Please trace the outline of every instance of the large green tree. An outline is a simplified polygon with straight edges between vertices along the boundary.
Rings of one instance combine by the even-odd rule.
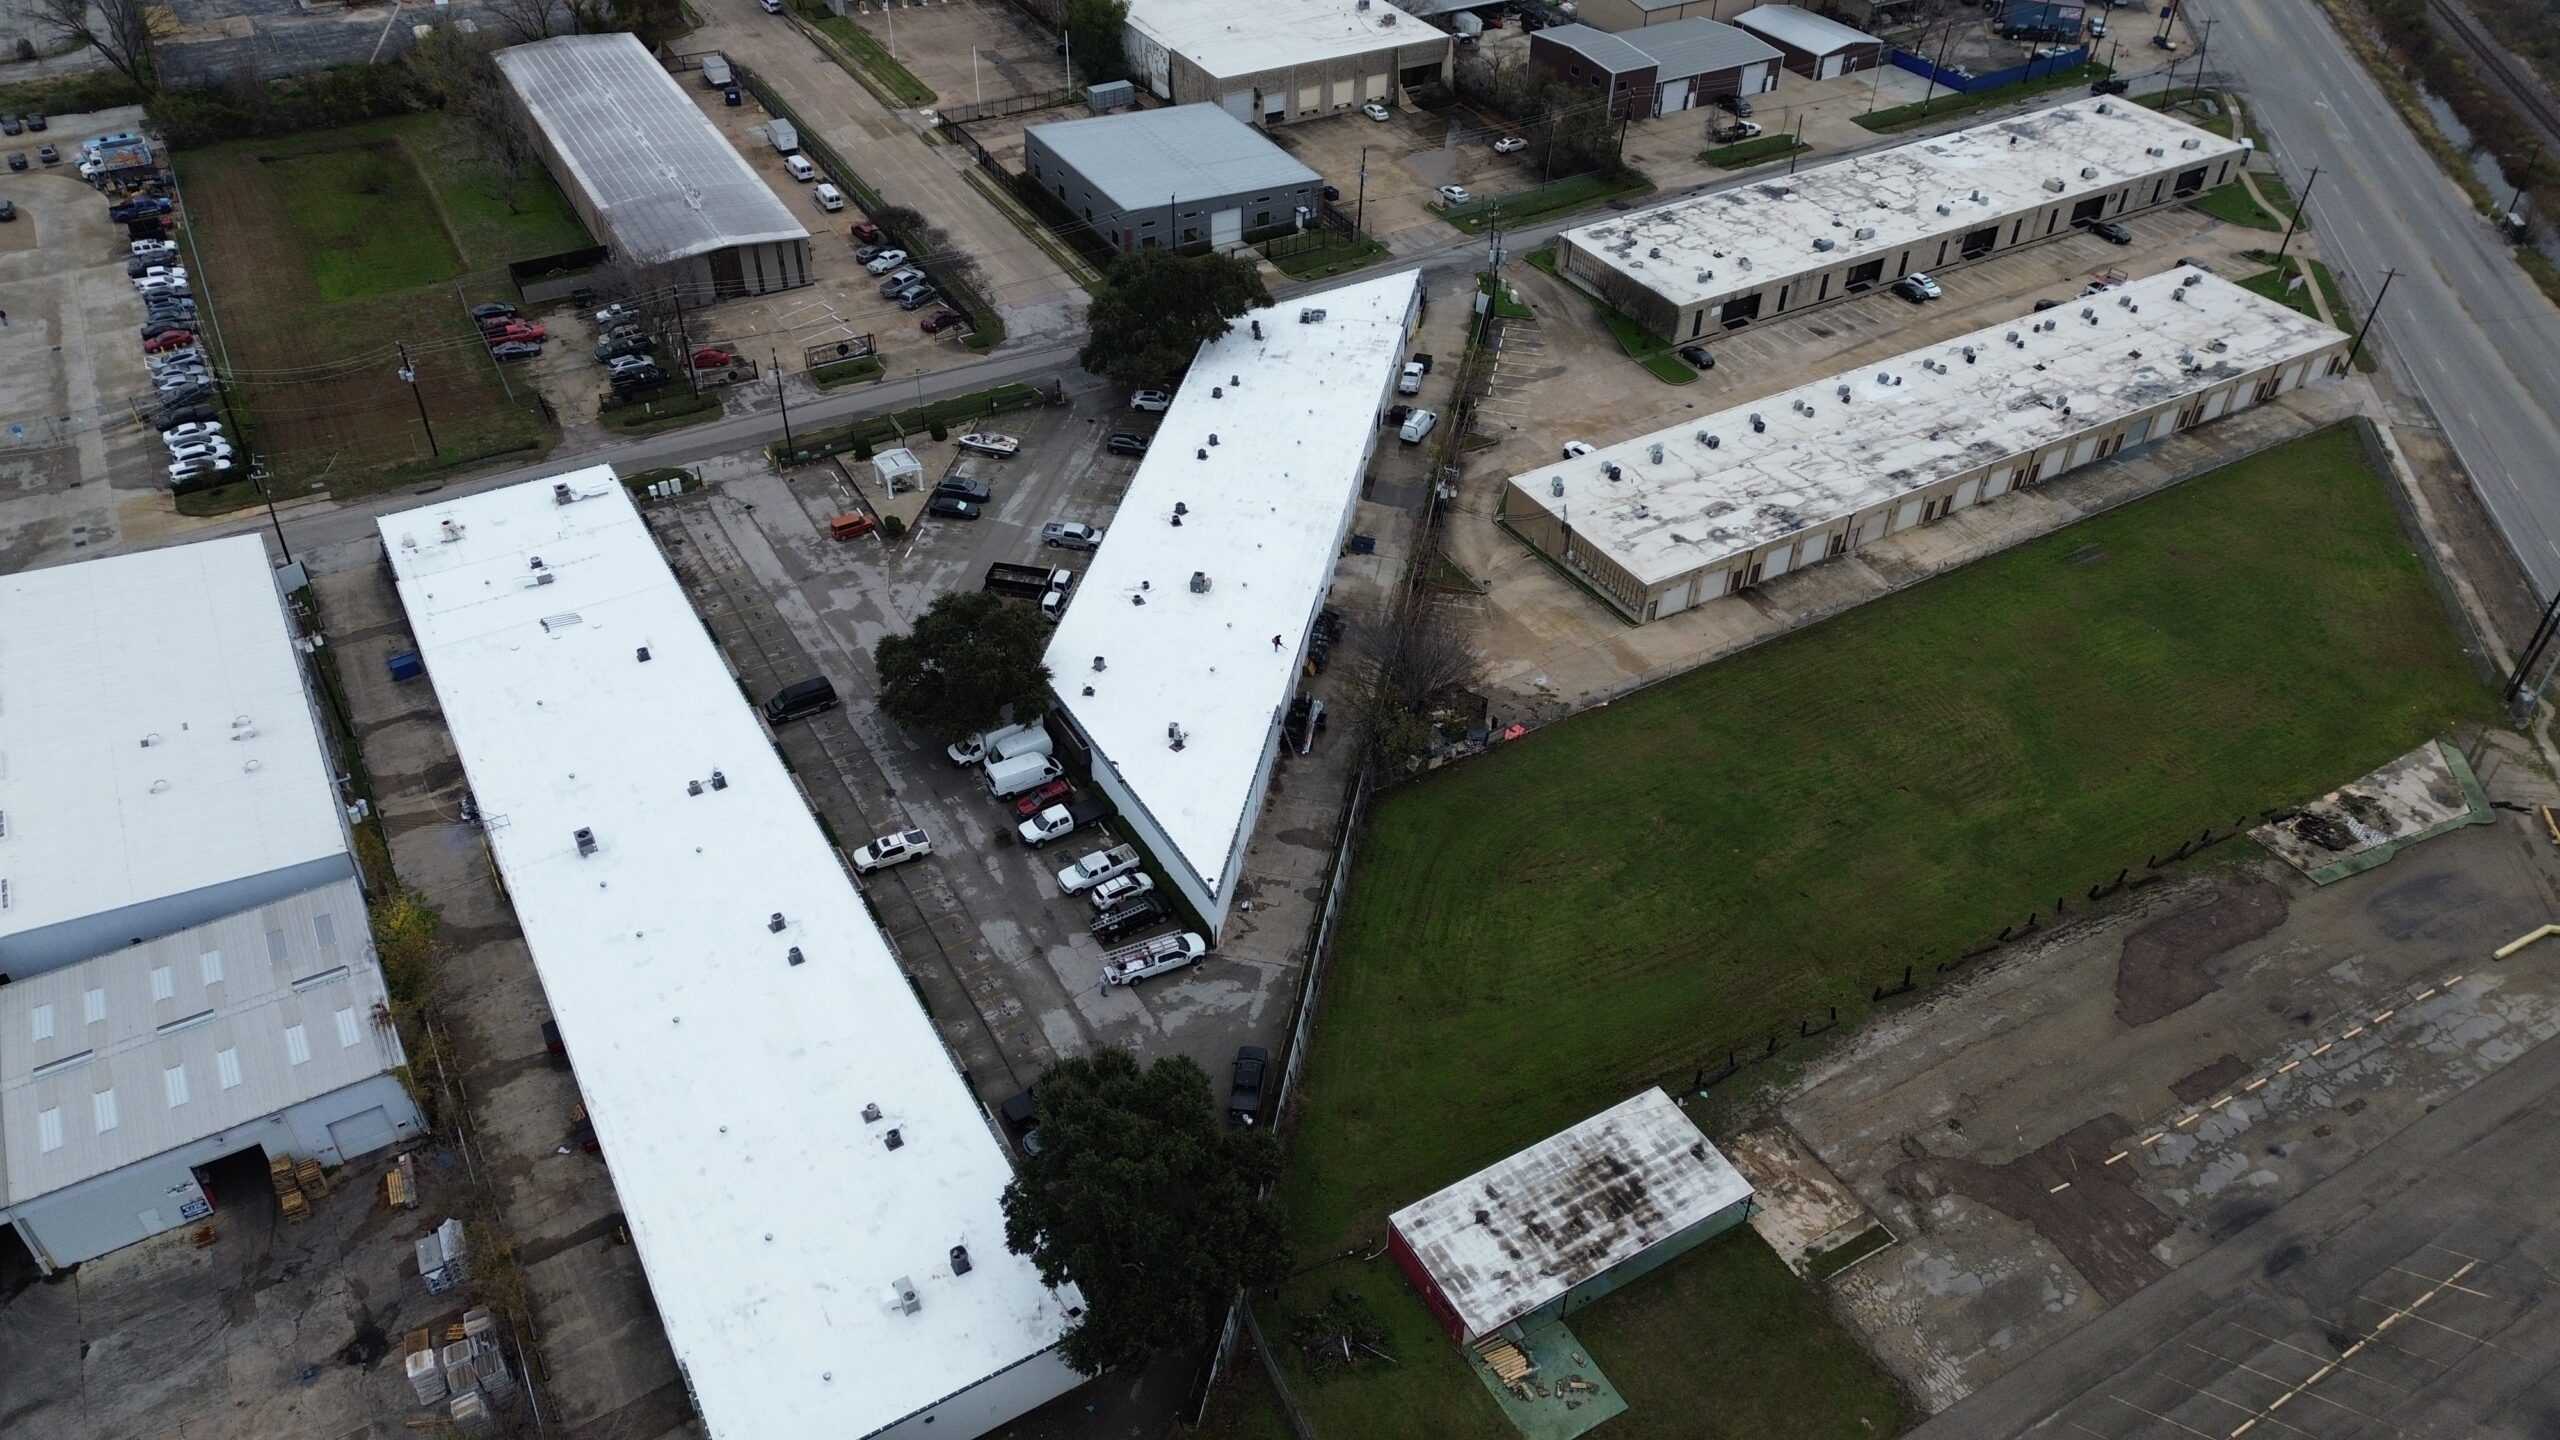
[[[1188,1056],[1164,1056],[1143,1069],[1128,1050],[1107,1049],[1058,1062],[1042,1077],[1035,1091],[1040,1153],[1030,1156],[1002,1196],[1008,1249],[1031,1258],[1047,1284],[1075,1283],[1087,1309],[1061,1343],[1065,1359],[1086,1375],[1198,1343],[1210,1335],[1238,1289],[1275,1283],[1288,1271],[1280,1216],[1263,1192],[1279,1173],[1280,1152],[1267,1130],[1228,1128],[1212,1097],[1209,1076]]]
[[[880,709],[894,720],[948,741],[998,725],[1009,709],[1015,723],[1027,723],[1047,710],[1050,674],[1043,660],[1048,631],[1031,607],[1011,604],[985,591],[957,591],[936,598],[907,635],[886,637],[875,646],[874,659],[880,681]]]
[[[1193,256],[1155,248],[1120,258],[1110,271],[1104,291],[1093,300],[1088,313],[1089,338],[1078,361],[1087,370],[1129,386],[1169,386],[1178,381],[1203,343],[1224,334],[1236,317],[1273,303],[1254,263],[1213,252]]]
[[[1077,71],[1086,84],[1096,84],[1130,77],[1124,38],[1128,9],[1127,0],[1064,0],[1062,29]]]

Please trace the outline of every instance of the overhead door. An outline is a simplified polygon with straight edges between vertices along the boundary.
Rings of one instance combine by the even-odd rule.
[[[1689,608],[1693,582],[1687,579],[1670,586],[1663,594],[1656,608],[1657,617],[1668,616]]]
[[[2094,458],[2099,442],[2098,437],[2090,437],[2077,443],[2071,452],[2069,464],[2069,468],[2077,468],[2087,464]]]
[[[389,1146],[397,1137],[386,1111],[379,1106],[333,1123],[329,1127],[331,1141],[343,1161]]]
[[[1693,102],[1692,80],[1682,79],[1661,87],[1656,92],[1657,107],[1656,113],[1660,115],[1673,114],[1690,108]]]
[[[1226,247],[1242,243],[1242,210],[1238,208],[1212,212],[1210,219],[1210,239],[1213,246]]]
[[[1371,100],[1381,100],[1389,96],[1391,85],[1390,76],[1383,72],[1366,77],[1363,88],[1365,98]]]
[[[1822,57],[1820,61],[1816,78],[1825,80],[1835,78],[1843,73],[1845,56],[1836,53]]]
[[[1222,95],[1220,102],[1221,108],[1238,120],[1250,123],[1253,118],[1252,106],[1253,96],[1251,90],[1242,90]]]
[[[1323,85],[1317,84],[1300,87],[1298,98],[1298,108],[1301,113],[1314,113],[1322,108]]]

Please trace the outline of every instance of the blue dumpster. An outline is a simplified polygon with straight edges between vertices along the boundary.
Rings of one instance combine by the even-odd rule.
[[[390,677],[395,681],[406,681],[417,678],[425,672],[421,655],[413,651],[395,652],[388,657],[387,666]]]

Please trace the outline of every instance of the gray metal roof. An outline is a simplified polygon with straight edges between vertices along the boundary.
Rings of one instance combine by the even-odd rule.
[[[1780,52],[1760,38],[1734,26],[1701,17],[1692,17],[1628,32],[1623,37],[1653,58],[1658,67],[1658,80],[1667,82],[1782,59]]]
[[[1654,57],[1630,42],[1628,38],[1587,25],[1577,23],[1536,31],[1537,37],[1572,50],[1599,66],[1607,73],[1621,74],[1650,67],[1657,63]]]
[[[497,63],[570,174],[561,178],[583,191],[612,234],[598,237],[638,263],[656,263],[734,246],[806,238],[808,232],[643,45],[628,33],[558,37],[497,52]]]
[[[1741,13],[1734,18],[1732,24],[1776,40],[1818,57],[1862,45],[1882,44],[1880,40],[1861,31],[1793,5],[1765,4]]]
[[[0,1144],[7,1184],[0,1201],[21,1203],[394,1070],[406,1061],[397,1036],[372,1018],[385,997],[360,889],[350,880],[0,987]]]
[[[1315,184],[1322,177],[1249,126],[1214,104],[1203,103],[1077,119],[1032,127],[1027,132],[1121,209],[1137,209],[1178,199],[1205,198]]]

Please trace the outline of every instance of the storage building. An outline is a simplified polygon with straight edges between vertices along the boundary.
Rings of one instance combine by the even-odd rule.
[[[1783,54],[1785,67],[1812,80],[1826,80],[1872,68],[1881,63],[1886,47],[1878,38],[1793,5],[1759,5],[1734,17],[1733,23],[1774,45]]]
[[[2319,321],[2198,270],[2176,269],[2073,302],[1511,477],[1503,499],[1505,521],[1539,550],[1575,570],[1631,620],[1652,621],[1852,550],[2342,372],[2350,337]]]
[[[1656,25],[1668,24],[1691,18],[1716,18],[1720,0],[1578,0],[1573,12],[1581,23],[1615,33],[1621,33]]]
[[[1258,0],[1250,5],[1224,0],[1130,0],[1125,37],[1132,74],[1156,96],[1178,104],[1215,103],[1239,119],[1271,126],[1339,113],[1369,102],[1394,105],[1408,88],[1447,80],[1453,43],[1452,36],[1381,0]]]
[[[999,1196],[1013,1173],[1006,1153],[770,739],[615,474],[602,465],[383,517],[381,537],[510,898],[569,1056],[668,1340],[711,1440],[820,1435],[966,1437],[984,1433],[1081,1383],[1054,1348],[1082,1305],[1006,1249]]]
[[[636,37],[618,33],[560,36],[499,51],[495,57],[545,161],[597,240],[629,265],[665,269],[667,285],[682,287],[695,302],[776,291],[811,283],[809,234],[787,207]]]
[[[1416,271],[1316,292],[1247,314],[1201,348],[1062,618],[1046,657],[1058,699],[1050,718],[1130,828],[1215,937],[1225,922],[1279,749],[1283,718],[1297,690],[1313,625],[1331,584],[1421,299]]]
[[[1213,104],[1190,104],[1037,125],[1024,131],[1026,173],[1066,210],[1124,252],[1161,247],[1234,246],[1279,228],[1300,229],[1314,218],[1322,202],[1323,178],[1246,123]]]
[[[1776,86],[1780,52],[1749,32],[1705,18],[1691,18],[1617,34],[1576,23],[1529,33],[1530,67],[1559,83],[1604,94],[1610,114],[1624,118],[1648,119],[1710,105],[1721,99],[1762,94]]]
[[[261,1189],[270,1157],[341,1163],[419,1132],[419,1116],[396,1075],[406,1060],[396,1034],[374,1018],[384,999],[349,829],[291,623],[261,541],[250,535],[2,576],[0,583],[0,879],[0,1230],[16,1234],[42,1270],[73,1264],[203,1218],[218,1199],[210,1176],[228,1160]]]
[[[1462,1346],[1559,1319],[1746,1220],[1753,1210],[1753,1188],[1658,1086],[1390,1215],[1389,1252],[1446,1332]]]
[[[1886,286],[1907,273],[1939,270],[2194,197],[2235,177],[2248,163],[2246,146],[2123,100],[2095,98],[1928,138],[1781,177],[1702,194],[1569,230],[1557,242],[1558,271],[1665,339],[1684,342]]]

